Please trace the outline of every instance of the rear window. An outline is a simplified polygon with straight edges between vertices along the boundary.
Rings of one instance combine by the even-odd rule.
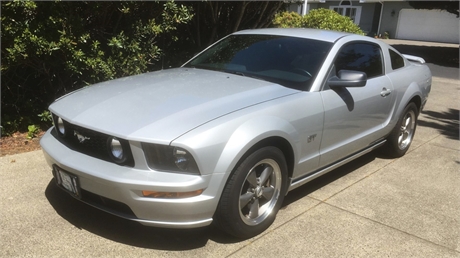
[[[390,49],[389,51],[390,55],[392,69],[395,70],[404,67],[405,64],[404,61],[403,57],[402,57],[397,53],[394,51]]]

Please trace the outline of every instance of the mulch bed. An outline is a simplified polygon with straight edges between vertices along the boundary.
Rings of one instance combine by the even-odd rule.
[[[17,132],[10,136],[0,137],[0,156],[4,156],[32,151],[41,149],[39,142],[41,137],[43,136],[44,132],[40,132],[35,138],[31,139],[27,139],[27,132],[23,133]]]

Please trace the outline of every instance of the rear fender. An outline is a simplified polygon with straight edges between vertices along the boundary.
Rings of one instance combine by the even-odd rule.
[[[394,114],[392,120],[392,128],[396,124],[404,109],[408,104],[416,98],[422,100],[423,93],[422,92],[420,87],[416,82],[412,82],[405,91],[399,101],[396,105],[397,109],[394,112]],[[420,109],[420,106],[419,103],[415,103],[417,104],[417,108]]]

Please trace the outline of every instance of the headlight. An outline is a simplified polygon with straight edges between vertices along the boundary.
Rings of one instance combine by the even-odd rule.
[[[189,153],[184,150],[180,148],[175,147],[173,150],[174,162],[178,168],[182,171],[186,171],[193,159]]]
[[[199,170],[196,162],[193,157],[189,152],[182,148],[163,145],[150,144],[142,143],[142,145],[146,158],[148,164],[150,168],[157,170],[176,172],[183,173],[195,174],[199,174]]]
[[[126,159],[126,157],[122,143],[117,138],[113,137],[109,137],[108,142],[110,153],[113,160],[117,163],[121,163],[125,161]]]

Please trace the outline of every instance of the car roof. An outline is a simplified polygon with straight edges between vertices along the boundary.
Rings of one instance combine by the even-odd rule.
[[[323,41],[334,43],[339,39],[343,37],[353,35],[357,35],[348,33],[335,31],[304,28],[266,28],[264,29],[253,29],[245,30],[233,33],[233,35],[257,34],[260,35],[270,35],[287,36],[305,38]]]

